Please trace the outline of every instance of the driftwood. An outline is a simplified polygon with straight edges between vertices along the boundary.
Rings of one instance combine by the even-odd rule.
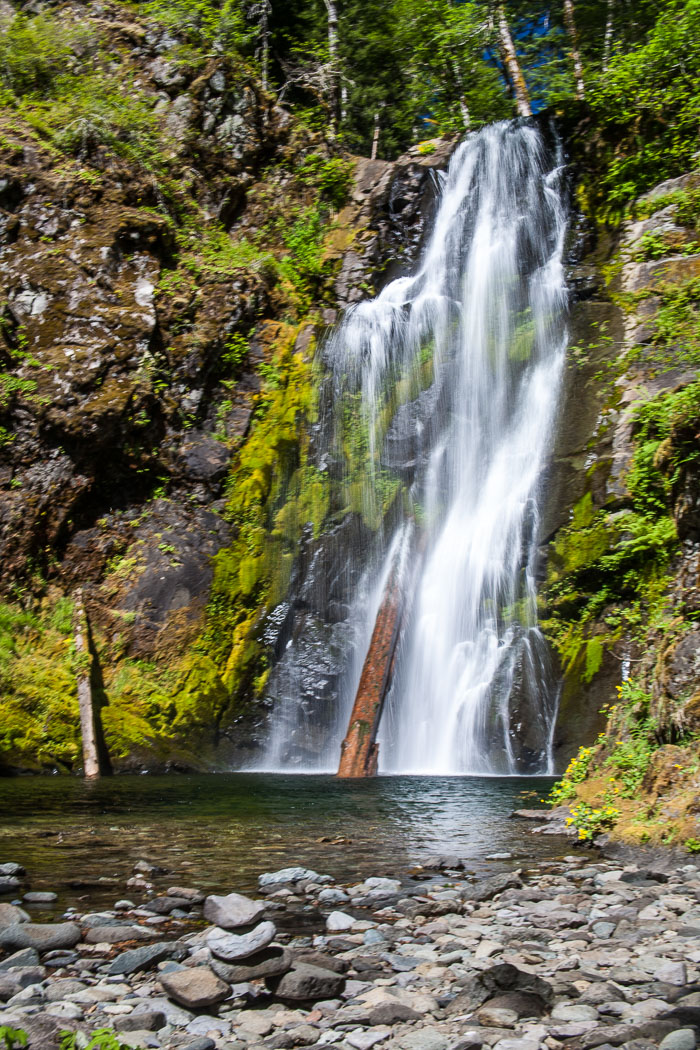
[[[95,703],[92,685],[93,657],[90,649],[89,628],[82,590],[75,593],[74,636],[76,659],[76,675],[81,729],[84,776],[88,779],[95,779],[100,777],[102,773],[98,743]]]
[[[378,766],[378,747],[376,736],[385,699],[389,689],[393,672],[396,649],[402,619],[403,603],[399,577],[399,558],[398,556],[389,577],[376,619],[375,625],[363,668],[346,736],[342,744],[338,776],[358,778],[376,775]]]

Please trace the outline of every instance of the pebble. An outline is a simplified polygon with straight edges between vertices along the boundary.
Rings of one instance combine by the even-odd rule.
[[[313,1046],[352,1050],[580,1050],[695,1050],[700,1010],[700,880],[696,869],[669,879],[642,867],[613,865],[584,857],[527,871],[503,872],[473,881],[455,865],[433,882],[412,884],[378,876],[350,886],[327,886],[328,878],[301,866],[264,875],[272,894],[260,902],[234,892],[204,896],[197,888],[175,886],[140,909],[124,898],[109,912],[70,913],[70,921],[37,925],[12,904],[0,904],[0,1024],[45,1022],[123,1028],[125,1045],[163,1050],[292,1050]],[[115,954],[110,942],[154,936],[153,921],[169,924],[170,938]],[[265,908],[285,916],[277,925],[264,918]],[[303,937],[283,932],[296,927],[304,914]],[[204,924],[188,909],[203,903]],[[336,908],[352,900],[354,915]],[[29,947],[14,947],[17,938],[31,942]]]

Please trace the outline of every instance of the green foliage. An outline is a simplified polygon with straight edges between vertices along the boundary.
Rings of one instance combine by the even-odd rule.
[[[576,785],[585,780],[595,754],[595,748],[582,746],[577,753],[570,761],[561,779],[554,784],[546,801],[552,805],[559,805],[568,801],[576,796]]]
[[[56,92],[71,72],[75,65],[94,52],[94,38],[88,27],[45,13],[33,17],[18,13],[0,31],[0,82],[17,97],[26,95],[45,96]]]
[[[5,1050],[16,1050],[18,1048],[27,1046],[28,1040],[27,1033],[21,1029],[15,1029],[10,1026],[2,1025],[0,1028],[0,1038],[3,1042]]]
[[[138,5],[144,14],[176,33],[185,35],[197,45],[207,47],[214,45],[219,49],[233,50],[247,43],[250,28],[246,24],[245,5],[239,0],[142,0]]]
[[[312,153],[307,155],[296,173],[296,177],[301,185],[318,191],[322,200],[330,204],[335,208],[341,208],[348,200],[352,184],[354,172],[354,164],[351,160],[341,157],[334,157],[326,159],[317,153]]]
[[[571,817],[567,819],[567,823],[574,826],[578,833],[578,840],[585,843],[592,842],[597,835],[613,826],[620,815],[620,810],[612,804],[608,803],[598,807],[591,806],[584,802],[580,802],[571,808]]]
[[[665,4],[645,43],[615,57],[607,69],[591,82],[588,98],[597,124],[602,128],[606,143],[605,167],[599,186],[609,206],[616,207],[634,199],[645,189],[665,178],[689,170],[693,165],[693,156],[697,148],[697,129],[700,118],[700,97],[696,89],[700,74],[700,53],[696,45],[700,34],[700,0]]]
[[[130,1045],[122,1042],[113,1028],[101,1027],[93,1032],[88,1040],[80,1033],[75,1033],[66,1031],[61,1033],[60,1042],[60,1050],[134,1050]]]

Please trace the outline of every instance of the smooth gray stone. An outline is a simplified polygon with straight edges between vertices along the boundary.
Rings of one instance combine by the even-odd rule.
[[[34,948],[27,948],[14,953],[0,963],[0,972],[9,970],[16,967],[34,967],[39,965],[39,953]]]
[[[206,938],[206,943],[214,955],[226,962],[236,962],[260,951],[268,946],[276,935],[276,928],[272,922],[267,921],[262,923],[246,934],[238,935],[229,932],[218,927],[214,927],[208,934]]]
[[[0,930],[10,926],[30,921],[30,917],[26,911],[15,905],[5,902],[0,902]]]
[[[76,923],[64,922],[66,923],[48,924],[18,923],[0,930],[0,947],[9,950],[17,950],[27,948],[34,948],[41,953],[54,949],[73,948],[81,939],[80,927]]]
[[[105,943],[110,944],[115,944],[135,940],[152,941],[153,932],[142,927],[125,925],[115,926],[109,925],[92,927],[85,932],[84,941],[89,944]]]
[[[191,901],[185,898],[180,898],[168,896],[158,896],[144,905],[144,910],[159,915],[167,915],[176,910],[181,910],[188,911],[191,906]]]
[[[55,892],[49,891],[29,891],[23,895],[23,902],[31,904],[46,904],[55,902],[58,896]]]
[[[27,873],[22,865],[12,862],[8,862],[0,864],[0,876],[21,876]]]
[[[693,1028],[684,1028],[675,1031],[664,1037],[659,1046],[659,1050],[695,1050],[697,1044],[695,1034]]]
[[[258,883],[261,888],[274,885],[286,883],[294,883],[304,881],[328,883],[334,881],[329,875],[321,875],[310,869],[298,866],[281,869],[277,871],[260,875],[258,879]]]
[[[208,921],[223,929],[230,930],[256,923],[263,915],[265,908],[265,902],[252,900],[235,892],[224,896],[210,895],[205,899],[203,908],[204,916]]]
[[[150,968],[167,959],[174,959],[179,960],[186,957],[187,949],[175,942],[157,942],[157,943],[129,950],[116,957],[112,962],[108,972],[112,975],[129,974]]]
[[[238,964],[230,964],[214,957],[210,964],[213,971],[223,980],[228,981],[231,985],[263,978],[280,976],[292,968],[294,960],[292,954],[284,948],[275,946],[271,946],[248,957]]]
[[[0,894],[11,893],[16,891],[20,886],[20,880],[14,876],[0,876]]]

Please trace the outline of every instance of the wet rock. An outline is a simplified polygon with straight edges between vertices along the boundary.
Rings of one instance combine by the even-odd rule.
[[[57,899],[57,895],[55,892],[47,891],[31,891],[23,894],[23,902],[30,904],[46,904],[55,902]]]
[[[0,877],[15,876],[22,876],[26,874],[25,869],[22,865],[14,862],[6,862],[1,864],[0,865]]]
[[[173,959],[177,960],[185,958],[188,950],[174,942],[158,942],[153,944],[126,951],[115,958],[112,962],[108,971],[110,975],[126,975],[148,969],[167,959]]]
[[[13,876],[0,876],[0,894],[12,893],[17,891],[21,884],[19,879]]]
[[[320,875],[311,869],[300,867],[289,867],[270,873],[265,873],[259,876],[258,883],[261,888],[265,888],[287,883],[296,883],[304,881],[309,881],[319,883],[325,883],[334,881],[330,876],[324,875]]]
[[[210,923],[227,930],[235,929],[239,927],[253,924],[263,915],[265,908],[264,902],[252,900],[236,893],[231,893],[225,896],[209,895],[204,902],[204,916]]]
[[[229,996],[230,992],[229,985],[221,979],[207,967],[194,967],[180,970],[174,973],[161,973],[159,980],[167,995],[185,1008],[193,1010],[202,1010],[217,1004]]]
[[[55,924],[42,924],[20,923],[9,926],[0,931],[0,947],[11,950],[17,950],[27,948],[34,948],[41,953],[54,949],[71,948],[81,940],[81,929],[74,923],[67,922]]]
[[[292,969],[280,979],[274,979],[268,983],[278,998],[295,1001],[330,999],[341,994],[345,986],[345,977],[332,971],[302,963],[296,963]]]

